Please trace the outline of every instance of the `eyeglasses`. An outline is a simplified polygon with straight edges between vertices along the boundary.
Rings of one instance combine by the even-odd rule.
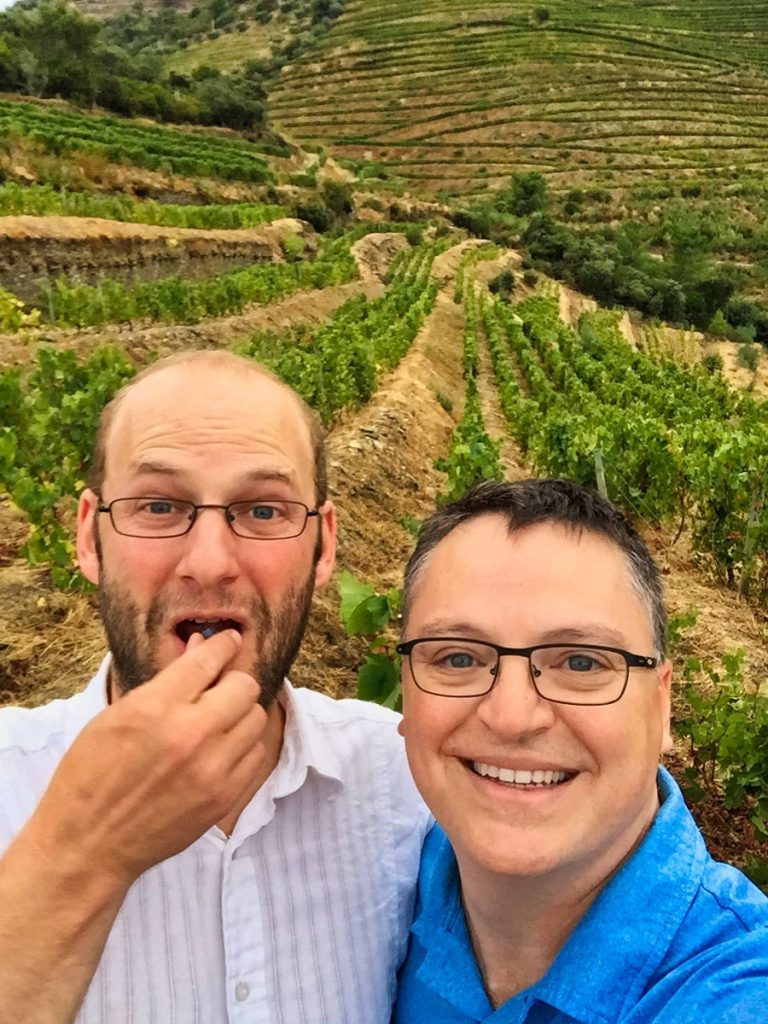
[[[605,705],[617,702],[626,690],[630,668],[654,669],[659,665],[659,659],[631,653],[622,649],[590,644],[546,644],[523,648],[505,647],[490,643],[451,637],[414,639],[397,645],[396,652],[407,657],[412,678],[418,688],[430,694],[452,697],[477,697],[488,693],[498,679],[501,656],[525,657],[528,661],[531,680],[538,696],[551,702],[574,705]]]
[[[218,509],[223,511],[228,525],[237,536],[248,539],[269,540],[294,538],[302,534],[310,517],[318,517],[320,513],[300,502],[283,500],[241,500],[224,505],[214,504],[201,504],[159,496],[117,498],[108,504],[97,506],[98,513],[108,513],[115,531],[123,535],[141,538],[167,538],[183,536],[191,530],[201,509]]]

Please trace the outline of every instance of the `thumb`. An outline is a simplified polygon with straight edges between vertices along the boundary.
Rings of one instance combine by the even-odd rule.
[[[236,655],[242,643],[242,636],[235,629],[227,629],[207,639],[198,633],[191,637],[183,654],[158,674],[147,686],[155,684],[172,700],[196,701],[200,696],[221,674]]]

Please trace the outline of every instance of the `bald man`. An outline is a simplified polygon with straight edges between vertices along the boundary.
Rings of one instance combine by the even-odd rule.
[[[410,780],[394,714],[378,707],[291,688],[285,678],[302,639],[314,589],[327,583],[334,565],[336,531],[333,505],[328,499],[322,431],[303,401],[263,368],[224,352],[172,356],[137,375],[104,409],[77,526],[77,553],[82,572],[97,588],[110,653],[82,693],[37,709],[0,710],[0,1001],[0,1021],[41,1024],[217,1024],[227,1022],[371,1024],[389,1021],[397,968],[405,952],[420,849],[429,818]]]

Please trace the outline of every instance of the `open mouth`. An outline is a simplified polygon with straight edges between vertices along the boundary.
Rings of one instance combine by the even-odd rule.
[[[466,761],[466,766],[475,774],[485,778],[489,778],[503,785],[521,789],[551,788],[562,785],[574,778],[577,773],[559,770],[539,769],[512,769],[502,768],[491,764],[474,761]]]
[[[242,634],[243,625],[235,619],[203,617],[199,618],[189,618],[181,620],[175,625],[175,633],[186,645],[193,634],[199,633],[206,639],[226,629],[234,629]]]

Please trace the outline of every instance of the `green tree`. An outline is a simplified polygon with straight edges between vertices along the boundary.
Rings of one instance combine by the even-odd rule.
[[[498,206],[506,212],[519,216],[523,216],[542,211],[546,208],[548,201],[548,189],[544,177],[538,171],[512,175],[510,186],[498,194]]]

